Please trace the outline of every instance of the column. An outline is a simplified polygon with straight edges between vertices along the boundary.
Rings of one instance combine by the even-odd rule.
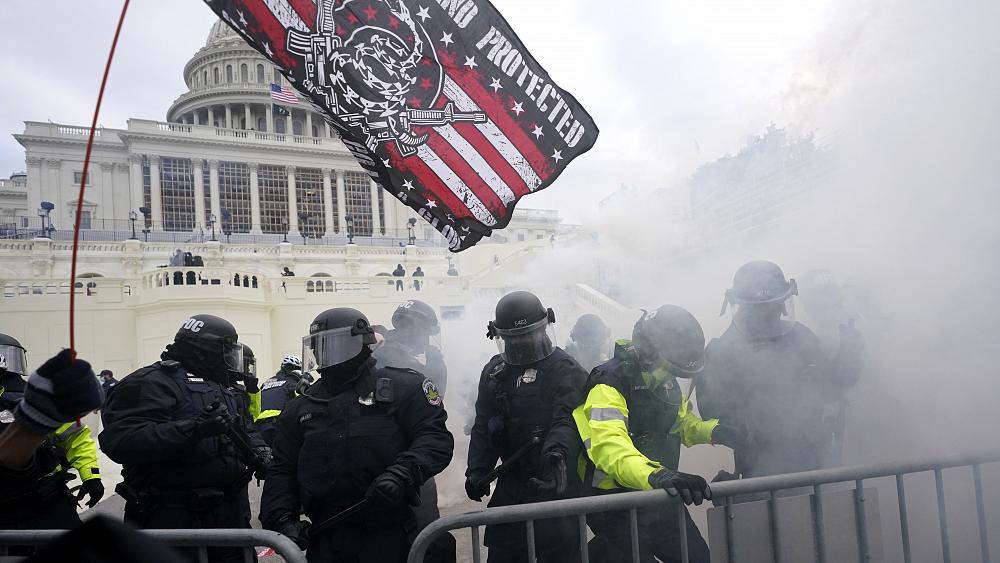
[[[138,154],[129,154],[128,157],[130,171],[129,182],[129,203],[130,211],[138,212],[139,207],[143,206],[142,161],[142,156]]]
[[[325,231],[324,236],[331,236],[334,232],[334,224],[333,197],[331,183],[331,170],[326,168],[322,168],[323,180],[324,216]]]
[[[330,138],[331,134],[330,129],[329,122],[324,119],[323,126],[324,124],[324,134],[326,138]]]
[[[42,201],[42,187],[43,183],[42,174],[42,159],[37,157],[30,156],[26,157],[27,171],[27,213],[29,218],[35,216],[36,210],[39,206],[39,202]]]
[[[210,106],[207,110],[208,116],[208,125],[211,126],[215,126],[214,114],[214,110]]]
[[[225,104],[225,127],[232,129],[234,128],[233,123],[233,118],[232,113],[231,104]]]
[[[383,194],[385,223],[387,236],[392,237],[406,237],[406,232],[405,226],[400,225],[397,218],[398,217],[399,201],[389,193]]]
[[[114,163],[106,162],[100,164],[101,171],[100,198],[97,209],[95,209],[92,218],[92,222],[93,228],[100,229],[115,228],[115,221],[127,219],[127,216],[118,218],[115,214],[113,182]]]
[[[345,194],[345,185],[344,170],[336,170],[336,191],[338,204],[337,219],[337,229],[339,234],[346,234],[346,210],[347,204]]]
[[[191,112],[192,119],[192,123],[195,125],[199,125],[201,124],[200,119],[200,111],[196,109]]]
[[[274,131],[274,127],[273,106],[270,102],[265,105],[266,122],[267,132],[272,134]]]
[[[259,181],[258,170],[259,164],[255,162],[250,162],[248,166],[250,173],[251,216],[251,227],[250,234],[262,234]]]
[[[160,172],[160,156],[156,155],[149,156],[150,176],[150,194],[151,202],[150,207],[154,229],[162,230],[163,226],[161,181]]]
[[[219,161],[214,159],[209,161],[210,171],[210,205],[211,212],[217,222],[221,221],[221,208],[220,199],[219,176]]]
[[[372,211],[372,236],[380,236],[381,224],[379,209],[378,192],[381,189],[374,180],[370,180],[371,207]]]
[[[289,233],[294,234],[298,234],[298,221],[297,198],[295,178],[296,166],[286,166],[287,171],[288,197]]]
[[[196,232],[205,225],[204,185],[203,178],[203,161],[200,157],[192,160],[194,180],[194,200],[195,214],[194,229]]]
[[[180,122],[183,124],[188,124],[188,119],[186,114],[185,114],[181,116]]]
[[[304,136],[312,137],[312,112],[307,110],[305,113],[306,115],[306,121],[305,126],[306,128],[304,132]]]
[[[129,187],[129,177],[130,167],[128,163],[122,163],[120,162],[116,164],[115,172],[113,176],[113,195],[114,207],[116,216],[127,218],[130,209],[129,200],[130,196]]]
[[[245,129],[254,129],[256,126],[252,118],[251,109],[250,104],[244,104]]]

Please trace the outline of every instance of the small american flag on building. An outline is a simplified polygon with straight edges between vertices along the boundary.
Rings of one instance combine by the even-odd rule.
[[[298,104],[298,98],[293,90],[287,89],[289,90],[283,89],[280,85],[272,83],[270,95],[273,100],[289,104]]]

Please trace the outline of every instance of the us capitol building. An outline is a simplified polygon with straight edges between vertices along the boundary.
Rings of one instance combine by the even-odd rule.
[[[25,148],[27,169],[0,183],[0,331],[16,336],[29,350],[29,363],[36,364],[68,343],[68,300],[70,291],[77,292],[77,349],[98,369],[109,368],[120,376],[155,360],[182,321],[191,313],[216,313],[234,322],[243,341],[254,349],[262,373],[270,372],[284,354],[299,353],[301,338],[314,315],[329,307],[348,305],[364,310],[375,323],[388,324],[392,309],[405,298],[422,298],[435,306],[444,321],[460,321],[474,301],[493,302],[533,256],[574,235],[554,211],[519,209],[508,228],[459,255],[452,255],[437,232],[369,179],[315,108],[302,98],[285,116],[273,112],[270,84],[289,85],[270,64],[220,21],[214,24],[205,44],[183,67],[187,91],[172,102],[164,121],[130,118],[125,129],[100,128],[96,133],[82,213],[77,287],[69,288],[72,231],[88,133],[88,127],[28,121],[15,138]],[[584,285],[563,294],[565,318],[615,304]],[[177,249],[197,257],[193,266],[169,265]],[[399,264],[407,274],[402,278],[390,276]],[[411,277],[418,265],[426,277]],[[296,275],[282,276],[285,267]]]

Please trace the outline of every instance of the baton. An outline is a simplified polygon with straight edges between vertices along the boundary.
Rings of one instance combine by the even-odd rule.
[[[535,436],[517,450],[502,463],[488,473],[481,479],[481,483],[485,484],[489,484],[496,480],[513,466],[513,464],[526,455],[532,448],[540,443],[542,438]]]
[[[311,526],[308,530],[308,536],[312,538],[316,537],[327,531],[344,520],[367,507],[368,503],[368,499],[363,499],[329,518]]]

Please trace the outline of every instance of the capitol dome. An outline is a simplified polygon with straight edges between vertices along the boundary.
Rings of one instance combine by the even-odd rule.
[[[221,19],[212,24],[205,43],[184,66],[184,80],[189,90],[173,101],[165,116],[169,122],[199,125],[210,125],[222,129],[246,130],[309,137],[330,137],[331,133],[322,116],[313,106],[299,95],[299,103],[280,107],[290,113],[286,117],[281,109],[275,111],[270,95],[272,82],[286,89],[292,88],[272,64],[246,43],[242,37]]]

